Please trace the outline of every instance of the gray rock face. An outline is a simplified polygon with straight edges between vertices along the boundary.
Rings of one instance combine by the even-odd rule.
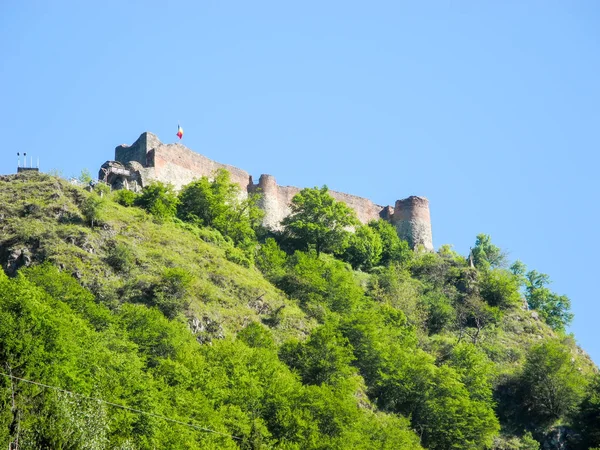
[[[5,272],[10,276],[14,276],[19,268],[23,266],[30,266],[32,261],[31,254],[29,250],[25,248],[15,249],[11,250],[8,256],[7,261],[5,265]]]
[[[272,175],[261,175],[258,183],[254,184],[249,173],[239,168],[213,161],[179,144],[163,144],[154,134],[145,132],[131,146],[121,145],[115,149],[115,161],[108,161],[100,168],[99,179],[106,181],[114,189],[126,189],[138,191],[154,180],[172,184],[177,190],[189,183],[204,176],[211,178],[217,169],[226,169],[231,175],[231,179],[240,186],[243,198],[251,192],[259,191],[264,195],[259,206],[266,212],[262,223],[265,227],[276,230],[281,228],[280,222],[290,213],[290,203],[294,195],[299,192],[300,188],[289,186],[279,186]],[[359,220],[363,223],[382,218],[392,223],[401,238],[407,240],[413,248],[422,246],[426,251],[433,251],[431,224],[428,199],[421,197],[413,196],[395,202],[395,207],[377,205],[368,199],[335,191],[329,191],[332,197],[346,204],[355,211]]]

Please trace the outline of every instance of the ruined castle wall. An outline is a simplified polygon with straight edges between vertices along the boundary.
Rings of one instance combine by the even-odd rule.
[[[226,169],[230,173],[232,181],[240,185],[242,192],[246,194],[249,181],[249,173],[240,169],[226,164],[218,163],[188,149],[180,144],[162,144],[154,149],[153,161],[154,169],[153,179],[172,183],[177,190],[196,179],[206,176],[212,178],[216,170],[221,168]]]
[[[125,144],[116,147],[115,152],[115,161],[122,163],[124,165],[132,161],[138,162],[143,166],[147,166],[147,152],[154,148],[162,145],[157,136],[151,133],[146,132],[141,134],[139,138],[130,146]]]
[[[244,199],[249,193],[260,189],[263,195],[259,205],[266,213],[262,224],[273,229],[281,229],[281,221],[291,213],[290,205],[293,198],[302,189],[290,186],[278,186],[274,177],[270,175],[261,175],[259,183],[254,186],[248,172],[232,166],[216,162],[194,152],[180,144],[163,144],[153,133],[143,133],[132,146],[122,145],[115,149],[115,161],[125,166],[131,173],[122,184],[137,190],[154,180],[173,184],[176,190],[203,176],[211,178],[218,169],[226,169],[230,174],[231,180],[240,186],[241,195]],[[346,204],[355,211],[360,222],[364,223],[381,218],[390,222],[395,226],[399,236],[409,242],[412,247],[422,246],[428,250],[433,250],[429,204],[426,198],[413,196],[403,200],[397,200],[394,207],[377,205],[368,199],[335,191],[328,191],[333,198]]]
[[[293,198],[301,189],[296,187],[288,186],[277,186],[275,178],[271,175],[262,174],[259,180],[258,187],[262,190],[263,196],[259,205],[265,212],[265,216],[263,222],[265,226],[275,229],[281,229],[280,222],[291,213],[290,205]],[[376,204],[365,198],[329,190],[329,194],[335,199],[345,203],[356,212],[358,219],[363,223],[378,219],[384,207]]]
[[[333,198],[346,204],[355,211],[358,218],[361,223],[367,223],[372,220],[376,220],[380,218],[380,215],[384,207],[373,203],[373,202],[368,199],[344,193],[333,191],[328,191]]]

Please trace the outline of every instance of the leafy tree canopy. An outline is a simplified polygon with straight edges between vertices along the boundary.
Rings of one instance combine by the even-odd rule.
[[[214,228],[230,238],[237,244],[255,240],[255,230],[259,225],[264,214],[258,206],[259,194],[251,194],[246,198],[242,198],[239,186],[231,181],[229,172],[224,169],[219,169],[215,172],[214,180],[204,177],[185,186],[179,196],[180,202],[177,212],[178,217],[183,220]]]
[[[471,253],[474,263],[477,268],[483,269],[491,267],[503,267],[506,263],[506,253],[492,243],[490,235],[483,234],[479,234],[476,238],[475,246],[471,249]]]
[[[141,207],[160,220],[169,220],[174,219],[179,201],[172,185],[156,181],[143,188],[141,195],[135,199],[135,205]]]
[[[282,221],[285,230],[302,241],[308,249],[312,244],[318,255],[322,252],[330,253],[336,251],[340,251],[348,234],[347,228],[358,225],[358,221],[353,210],[343,203],[335,200],[328,192],[327,185],[320,188],[305,188],[293,197],[291,205],[291,214]]]

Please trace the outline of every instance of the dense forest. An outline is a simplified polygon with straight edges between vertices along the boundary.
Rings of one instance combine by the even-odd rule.
[[[277,232],[261,228],[260,192],[244,199],[226,171],[218,171],[212,179],[201,178],[176,193],[171,186],[155,182],[140,193],[115,191],[100,183],[87,190],[54,176],[34,173],[0,177],[0,329],[0,446],[22,449],[413,449],[581,450],[600,447],[600,374],[566,329],[572,319],[569,297],[552,291],[549,276],[512,260],[484,234],[475,237],[470,255],[461,255],[444,245],[436,253],[410,248],[386,221],[359,224],[351,209],[329,197],[327,187],[302,190],[293,200],[292,213]]]

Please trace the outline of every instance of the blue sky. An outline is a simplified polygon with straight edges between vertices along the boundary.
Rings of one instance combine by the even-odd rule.
[[[246,169],[256,177],[269,172],[283,185],[320,186],[363,196],[385,205],[413,194],[429,197],[435,245],[449,244],[465,255],[479,232],[490,234],[494,242],[533,269],[550,274],[553,290],[571,297],[575,319],[571,328],[580,344],[600,364],[597,236],[600,111],[600,4],[595,1],[568,1],[294,2],[122,1],[84,2],[0,1],[0,135],[3,141],[0,173],[14,173],[18,150],[40,158],[41,170],[60,169],[66,177],[87,168],[95,173],[103,162],[113,158],[115,145],[133,142],[144,130],[156,133],[165,142],[174,142],[178,120],[185,129],[184,143],[205,156]]]

